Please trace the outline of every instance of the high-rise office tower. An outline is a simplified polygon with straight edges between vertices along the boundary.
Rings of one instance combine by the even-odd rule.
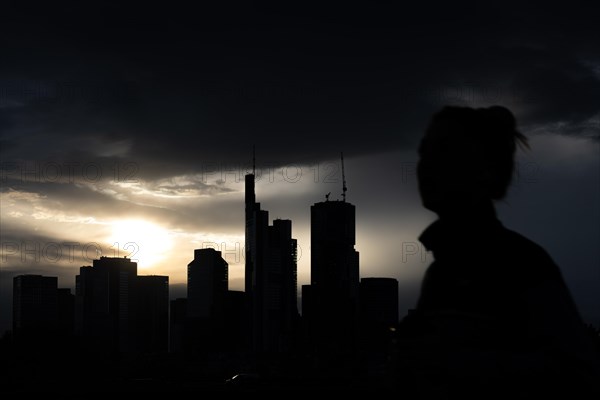
[[[354,249],[355,241],[355,206],[346,201],[346,185],[342,158],[343,194],[342,200],[329,201],[329,195],[326,196],[326,201],[316,203],[311,206],[311,283],[310,292],[311,300],[307,311],[311,319],[308,323],[311,327],[311,338],[319,353],[347,353],[355,349],[358,317],[359,287],[359,253]]]
[[[169,352],[174,353],[182,353],[185,349],[185,332],[187,317],[187,298],[178,298],[170,301],[170,326],[169,335],[170,341]]]
[[[362,323],[381,326],[388,328],[395,327],[398,322],[399,313],[398,306],[398,280],[393,278],[371,277],[369,278],[362,278],[360,282],[360,312]]]
[[[210,318],[222,314],[223,315],[228,288],[228,263],[221,257],[221,252],[211,248],[197,249],[194,252],[194,260],[188,264],[187,307],[187,313],[189,318]]]
[[[72,335],[73,319],[73,300],[69,289],[57,289],[58,277],[35,275],[20,275],[13,278],[13,337],[9,347],[3,346],[1,358],[3,366],[2,387],[10,392],[12,387],[22,390],[28,387],[41,390],[48,386],[48,382],[58,382],[66,376],[73,376],[69,367],[57,368],[57,360],[71,359],[75,356],[74,339]],[[4,344],[10,343],[4,340]]]
[[[297,241],[292,236],[292,220],[275,219],[272,226],[268,226],[268,247],[269,251],[268,264],[268,272],[263,276],[264,282],[263,301],[263,349],[273,352],[287,352],[294,346],[299,317],[297,305]]]
[[[52,351],[59,347],[66,352],[66,346],[70,346],[73,342],[74,310],[74,298],[69,288],[57,288],[58,278],[38,275],[20,275],[13,278],[13,332],[16,341],[36,354],[42,351]]]
[[[395,331],[398,325],[398,281],[393,278],[362,278],[360,284],[360,346],[362,354],[366,356],[367,368],[374,372],[391,371],[392,365],[389,361],[393,359],[394,349]]]
[[[255,188],[255,167],[253,173],[245,175],[245,285],[247,329],[248,341],[251,349],[258,350],[262,348],[263,308],[264,278],[267,253],[268,225],[268,212],[260,209],[260,203],[256,203]]]
[[[13,278],[13,332],[16,338],[30,339],[39,338],[56,333],[58,326],[58,295],[57,286],[58,278],[39,275],[20,275]]]
[[[185,342],[185,348],[192,352],[203,352],[221,350],[225,345],[223,332],[225,324],[225,311],[228,288],[228,264],[222,257],[221,252],[211,248],[194,250],[194,260],[188,264],[187,307],[187,316]]]
[[[75,297],[72,293],[70,288],[58,288],[57,291],[58,317],[58,329],[59,335],[63,336],[66,340],[71,339],[74,332],[75,304]]]
[[[246,315],[246,299],[245,292],[241,291],[233,291],[228,291],[226,304],[225,333],[224,338],[227,343],[227,351],[234,354],[239,354],[247,350],[249,345],[249,338],[246,333],[246,324],[247,320]]]
[[[352,351],[355,343],[358,313],[359,289],[359,253],[354,249],[355,241],[355,206],[345,201],[326,201],[314,204],[311,208],[311,302],[309,311],[313,319],[310,323],[312,330],[311,336],[320,350],[343,353]]]
[[[136,325],[134,317],[136,304],[135,291],[138,264],[127,258],[103,257],[93,261],[93,266],[85,266],[80,268],[80,274],[76,278],[76,330],[87,349],[103,354],[126,353],[135,351]]]
[[[255,188],[255,168],[252,174],[245,175],[245,249],[246,253],[245,266],[245,290],[249,330],[253,351],[275,353],[289,351],[293,343],[298,316],[296,295],[297,291],[296,284],[297,264],[296,260],[297,242],[292,237],[292,225],[290,220],[275,220],[270,227],[268,212],[260,209],[260,203],[256,203]]]
[[[141,353],[150,354],[154,354],[167,353],[169,344],[169,276],[149,275],[149,276],[137,276],[136,299],[136,310],[137,330],[136,351]]]

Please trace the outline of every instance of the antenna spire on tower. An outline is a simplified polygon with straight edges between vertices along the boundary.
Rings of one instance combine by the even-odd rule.
[[[252,174],[255,175],[256,164],[255,155],[255,145],[253,145],[253,156],[252,160],[253,162],[252,169],[253,167]]]
[[[346,192],[347,190],[345,178],[344,163],[343,152],[341,152],[341,162],[343,187],[342,198],[342,199],[345,203],[346,197]]]

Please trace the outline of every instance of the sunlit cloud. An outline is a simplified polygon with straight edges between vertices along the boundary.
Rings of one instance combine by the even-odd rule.
[[[105,241],[110,244],[114,254],[108,256],[126,256],[138,262],[138,268],[150,267],[159,263],[169,256],[169,252],[173,246],[173,241],[168,231],[158,225],[141,220],[126,220],[110,222],[111,230],[111,234]]]

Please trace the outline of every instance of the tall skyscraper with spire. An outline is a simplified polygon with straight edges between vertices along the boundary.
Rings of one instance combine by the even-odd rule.
[[[255,189],[255,179],[256,173],[255,158],[253,153],[253,172],[245,176],[245,290],[249,330],[253,350],[262,353],[276,353],[288,351],[293,344],[295,328],[298,318],[296,292],[297,261],[296,257],[297,245],[296,240],[292,238],[292,224],[290,220],[275,220],[270,227],[268,211],[261,210],[260,203],[256,202]]]
[[[256,222],[257,211],[260,211],[260,203],[256,203],[255,188],[255,158],[253,149],[253,164],[252,173],[245,175],[245,292],[248,299],[248,304],[251,311],[252,309],[253,286],[252,279],[256,262],[260,262],[262,258],[262,254],[257,254],[259,249],[256,245],[257,235]]]

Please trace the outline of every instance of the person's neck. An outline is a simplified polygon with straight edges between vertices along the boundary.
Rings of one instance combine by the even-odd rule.
[[[439,220],[452,223],[458,223],[462,224],[467,223],[484,221],[497,218],[495,208],[492,201],[488,200],[469,205],[461,205],[447,208],[437,213]]]

